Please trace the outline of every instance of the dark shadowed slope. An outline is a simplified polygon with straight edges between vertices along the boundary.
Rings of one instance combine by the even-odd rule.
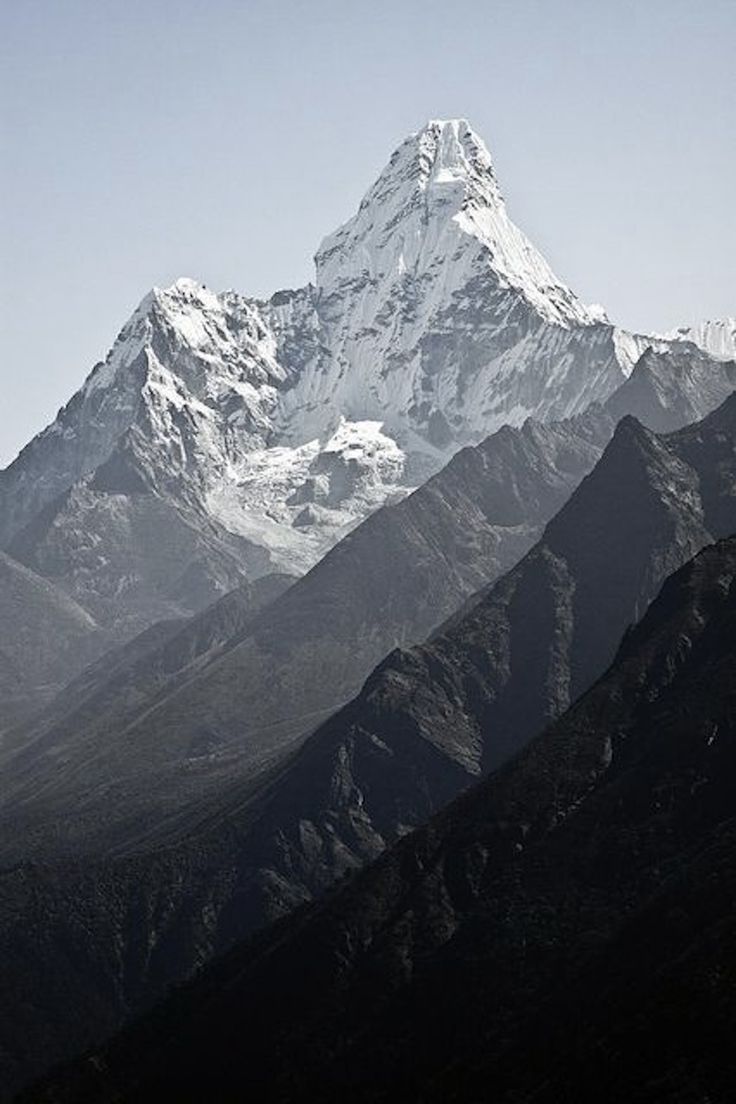
[[[226,956],[150,1018],[25,1097],[35,1101],[199,1101],[474,1101],[488,1096],[503,1102],[593,1100],[612,1102],[728,1101],[736,1088],[732,1033],[736,1018],[736,814],[736,540],[709,547],[669,579],[640,625],[626,636],[611,670],[565,716],[492,777],[400,843],[349,884]]]
[[[625,627],[642,615],[665,577],[713,538],[736,530],[736,399],[732,398],[704,422],[667,437],[657,437],[630,419],[622,422],[598,465],[548,526],[541,542],[466,615],[423,646],[391,654],[371,675],[358,697],[312,735],[269,793],[268,801],[242,852],[243,903],[258,901],[267,916],[324,888],[337,876],[374,855],[480,775],[497,766],[575,700],[610,663]]]
[[[32,771],[39,755],[52,761],[61,742],[76,739],[82,759],[92,763],[99,752],[100,731],[121,734],[176,688],[193,678],[243,633],[262,609],[277,598],[296,580],[288,575],[268,575],[240,586],[191,619],[177,619],[157,623],[130,641],[110,650],[69,683],[46,710],[28,722],[7,730],[0,756],[0,769],[20,782],[26,771]],[[29,855],[34,849],[34,840],[24,832],[19,852]],[[66,824],[70,829],[79,811],[72,805],[66,811]],[[204,756],[208,750],[205,744],[192,752]],[[14,831],[9,824],[6,846]]]
[[[718,532],[736,528],[734,458],[736,398],[706,420],[671,436],[657,437],[629,419],[622,424],[596,468],[548,527],[543,540],[462,619],[422,647],[393,653],[373,673],[356,699],[317,730],[295,755],[254,781],[233,779],[210,803],[188,810],[187,831],[165,832],[168,848],[95,865],[15,868],[0,880],[5,903],[1,933],[8,970],[3,983],[26,1018],[14,1013],[1,1030],[7,1053],[16,1055],[10,1075],[19,1079],[44,1061],[94,1039],[241,936],[320,892],[371,858],[533,737],[607,666],[626,627],[642,612],[666,575]],[[77,1011],[78,1020],[60,1019],[48,993],[52,982]],[[46,1043],[39,1059],[38,1032]]]

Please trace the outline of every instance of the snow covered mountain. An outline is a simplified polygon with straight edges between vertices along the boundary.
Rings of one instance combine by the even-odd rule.
[[[505,423],[568,417],[607,397],[622,383],[651,339],[623,333],[575,297],[508,217],[488,151],[465,121],[432,121],[398,148],[351,220],[323,242],[316,255],[316,284],[257,302],[230,291],[218,295],[189,278],[148,294],[123,328],[109,354],[51,424],[0,475],[0,546],[62,585],[105,622],[125,612],[126,633],[160,617],[193,611],[242,581],[274,570],[305,571],[367,514],[422,482],[463,445],[476,443]]]
[[[690,341],[715,358],[727,360],[736,358],[736,317],[729,317],[721,320],[706,320],[691,326],[683,326],[670,331],[663,336],[669,341]]]
[[[415,432],[420,439],[409,446],[424,452],[474,440],[508,420],[517,421],[530,414],[568,416],[611,391],[636,356],[625,349],[620,364],[612,331],[557,280],[542,257],[509,219],[487,149],[464,121],[434,122],[401,144],[351,220],[323,242],[316,256],[316,285],[311,297],[316,324],[329,355],[313,361],[285,402],[287,429],[303,434],[306,415],[314,429],[321,430],[329,412],[367,413],[388,423],[395,433]],[[569,354],[577,345],[570,335],[583,328],[588,362],[577,377]],[[526,384],[514,384],[513,377],[524,375]],[[276,331],[281,320],[270,315]]]

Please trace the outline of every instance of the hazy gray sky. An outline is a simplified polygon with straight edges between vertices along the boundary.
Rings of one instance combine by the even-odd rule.
[[[270,0],[1,0],[2,99],[1,313],[3,340],[0,465],[48,421],[110,345],[122,323],[149,287],[191,274],[213,287],[262,294],[310,279],[312,254],[322,237],[349,216],[396,144],[430,117],[466,116],[491,149],[512,216],[544,252],[559,275],[587,301],[601,302],[621,325],[648,330],[736,312],[736,148],[736,0],[392,0]]]

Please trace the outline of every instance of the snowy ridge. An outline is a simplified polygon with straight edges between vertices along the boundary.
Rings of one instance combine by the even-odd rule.
[[[464,120],[434,121],[400,145],[350,221],[324,240],[316,255],[316,287],[300,300],[303,324],[320,339],[312,343],[313,355],[301,362],[293,387],[283,395],[278,423],[280,438],[294,443],[320,433],[338,417],[380,420],[412,454],[411,462],[422,476],[460,445],[474,443],[506,422],[519,425],[527,416],[560,418],[581,411],[593,400],[603,400],[619,385],[648,341],[614,330],[600,307],[587,308],[554,275],[546,262],[508,216],[487,148]],[[277,333],[281,333],[281,297],[277,306],[263,304],[264,315]]]
[[[692,326],[683,326],[673,330],[664,335],[665,340],[672,341],[689,341],[716,358],[727,360],[736,358],[736,317],[728,317],[720,320],[703,321]]]
[[[284,382],[285,374],[275,357],[275,342],[255,307],[246,300],[233,294],[217,295],[201,284],[189,278],[182,278],[166,289],[154,288],[143,300],[121,331],[106,361],[92,371],[83,389],[87,395],[118,384],[120,372],[146,350],[153,354],[149,359],[152,369],[147,378],[151,390],[168,390],[172,402],[178,406],[189,405],[213,414],[232,399],[242,398],[242,408],[232,412],[233,417],[248,423],[252,429],[269,432],[268,410],[275,403],[277,388]]]

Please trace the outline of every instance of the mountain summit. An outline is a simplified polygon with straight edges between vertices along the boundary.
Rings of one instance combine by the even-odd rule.
[[[588,310],[554,275],[545,260],[509,218],[487,147],[465,120],[433,120],[402,143],[362,202],[355,216],[323,242],[316,256],[317,286],[327,296],[348,282],[410,282],[440,267],[451,267],[454,287],[459,288],[468,277],[468,264],[480,258],[496,277],[500,288],[518,290],[546,321],[562,325],[591,324],[601,320],[599,315]],[[463,257],[465,264],[448,266],[445,262]]]
[[[379,419],[411,457],[410,472],[425,475],[458,446],[475,443],[504,423],[519,424],[527,417],[558,418],[581,412],[593,401],[604,401],[628,374],[646,342],[613,328],[599,309],[587,308],[553,273],[548,264],[508,216],[488,149],[465,120],[432,121],[397,148],[351,219],[323,241],[317,253],[315,287],[301,304],[308,332],[319,336],[320,353],[308,363],[283,401],[281,426],[288,439],[296,441],[304,430],[319,431],[331,416]],[[282,317],[271,312],[278,297],[263,308],[275,330],[282,329]],[[289,325],[298,311],[295,299],[289,301]]]

